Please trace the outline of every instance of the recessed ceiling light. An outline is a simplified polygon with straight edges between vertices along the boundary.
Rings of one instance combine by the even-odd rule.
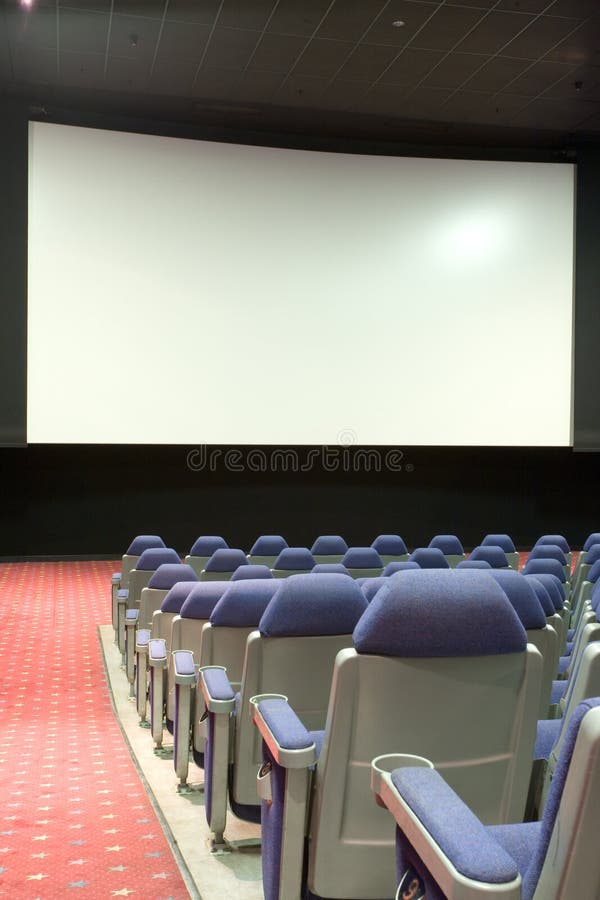
[[[393,20],[392,25],[393,27],[400,28],[405,26],[405,22],[402,20]]]
[[[21,4],[21,6],[27,8],[31,8],[33,4],[33,0],[20,0]]]

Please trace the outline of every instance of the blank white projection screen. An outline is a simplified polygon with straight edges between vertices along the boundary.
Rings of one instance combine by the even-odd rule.
[[[34,123],[30,124],[28,354],[28,441],[35,443],[300,444],[457,445],[570,445],[571,419],[574,169],[568,165],[383,157],[273,149]]]

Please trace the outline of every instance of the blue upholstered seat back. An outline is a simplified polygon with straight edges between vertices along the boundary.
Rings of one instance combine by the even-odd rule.
[[[507,568],[509,564],[505,552],[500,546],[494,545],[481,545],[474,548],[468,559],[477,560],[484,560],[490,563],[491,568]]]
[[[288,571],[302,570],[311,571],[315,564],[315,561],[311,551],[304,547],[288,547],[281,551],[275,563],[273,568],[277,570],[290,570]]]
[[[522,574],[527,575],[533,575],[546,589],[554,606],[556,612],[560,612],[564,606],[565,595],[563,586],[560,580],[556,575],[543,572],[526,572],[523,570]]]
[[[386,556],[390,556],[394,555],[399,556],[404,555],[408,553],[407,547],[401,536],[390,534],[382,534],[375,538],[371,546],[381,555]]]
[[[587,538],[582,549],[586,552],[590,550],[592,546],[596,544],[600,544],[600,532],[592,532]]]
[[[480,656],[524,652],[527,642],[524,628],[501,587],[488,573],[429,570],[422,570],[394,575],[379,590],[358,623],[353,634],[354,646],[359,653],[406,657],[427,657]]]
[[[546,625],[546,616],[534,589],[525,576],[512,570],[496,570],[492,569],[489,574],[501,587],[517,614],[522,624],[525,629],[543,629]]]
[[[131,542],[126,552],[127,555],[140,556],[145,550],[150,549],[165,548],[166,545],[161,537],[157,535],[138,535]]]
[[[359,585],[353,580],[344,575],[328,574],[308,574],[304,575],[294,575],[282,581],[260,621],[258,630],[266,637],[350,634],[367,606],[365,597]]]
[[[387,577],[392,575],[399,571],[415,570],[420,568],[419,564],[413,560],[406,560],[402,561],[394,561],[387,564],[383,570],[382,575]]]
[[[317,537],[312,546],[310,552],[314,555],[343,555],[348,548],[346,541],[340,535],[322,535]]]
[[[208,581],[196,583],[181,608],[180,614],[181,618],[200,619],[208,619],[216,604],[231,584],[227,581]]]
[[[381,569],[383,564],[379,554],[373,547],[351,547],[346,552],[341,563],[349,569]]]
[[[245,553],[240,549],[220,548],[213,552],[205,567],[205,572],[233,572],[241,566],[249,565]]]
[[[183,604],[195,586],[194,581],[181,581],[174,584],[168,592],[161,604],[161,612],[168,613],[180,613]]]
[[[468,569],[491,570],[492,568],[491,564],[487,560],[481,559],[473,559],[469,558],[458,563],[457,569]]]
[[[502,548],[505,553],[512,553],[516,552],[514,543],[511,537],[507,534],[487,534],[481,542],[480,546],[497,546]]]
[[[228,545],[225,539],[220,536],[207,536],[199,536],[192,546],[189,555],[191,556],[210,557],[217,549],[227,549]]]
[[[277,556],[282,550],[288,546],[287,542],[281,535],[261,535],[254,543],[249,554],[251,556]]]
[[[349,575],[348,569],[341,563],[317,563],[312,570],[312,574],[342,574]]]
[[[553,603],[547,588],[540,580],[538,576],[532,575],[524,575],[525,579],[529,582],[534,590],[546,617],[552,616],[556,611]]]
[[[193,569],[188,565],[179,563],[175,564],[170,563],[166,563],[159,566],[151,577],[148,583],[148,587],[153,589],[168,590],[172,588],[177,582],[197,582],[197,576]]]
[[[567,565],[567,561],[563,550],[558,545],[546,544],[539,544],[533,547],[529,555],[528,560],[537,559],[555,559],[563,566]]]
[[[559,546],[563,551],[566,554],[570,552],[570,545],[564,536],[559,534],[548,534],[540,537],[536,542],[536,546],[545,545],[550,545]]]
[[[437,548],[417,548],[411,553],[410,560],[415,562],[423,569],[430,569],[434,568],[439,569],[449,568],[449,564],[441,550]]]
[[[246,564],[238,567],[234,572],[231,578],[231,581],[264,579],[272,579],[273,577],[272,573],[268,566],[259,564]]]
[[[562,583],[566,583],[566,578],[564,568],[557,560],[544,558],[540,559],[534,559],[528,560],[523,570],[523,574],[551,574],[556,576]]]
[[[175,550],[171,548],[152,548],[144,551],[141,555],[136,564],[136,570],[155,571],[161,564],[179,564],[181,561],[179,556]]]
[[[235,581],[231,581],[211,613],[210,622],[212,626],[241,627],[257,627],[263,613],[272,598],[278,589],[281,582],[271,578],[270,580],[264,579]]]
[[[429,543],[429,548],[437,548],[441,550],[444,555],[459,555],[464,554],[464,549],[462,543],[456,535],[448,534],[440,534],[434,536]]]

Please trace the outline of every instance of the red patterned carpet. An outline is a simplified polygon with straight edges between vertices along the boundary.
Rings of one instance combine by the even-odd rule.
[[[190,897],[167,841],[135,769],[113,713],[102,661],[96,626],[110,622],[110,573],[116,569],[113,562],[0,564],[0,663],[3,673],[0,689],[2,736],[0,744],[0,895],[19,900],[62,900],[71,896],[85,898],[142,897],[146,900],[183,900]]]

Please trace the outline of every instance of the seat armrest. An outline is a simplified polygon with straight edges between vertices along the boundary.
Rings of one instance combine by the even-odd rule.
[[[127,609],[126,612],[125,621],[126,627],[130,627],[136,625],[139,617],[139,610],[135,609]]]
[[[167,668],[167,656],[166,643],[164,639],[150,639],[148,646],[149,660],[149,665],[158,668]]]
[[[136,650],[139,652],[148,652],[148,647],[150,639],[150,631],[147,629],[138,629],[136,632]]]
[[[252,718],[276,763],[284,768],[307,768],[315,764],[317,757],[316,748],[313,738],[284,697],[267,697],[263,698],[259,695],[250,699]]]
[[[172,653],[174,672],[174,678],[175,684],[186,685],[191,685],[195,683],[196,677],[193,654],[191,651],[179,650]]]
[[[117,602],[121,604],[126,604],[128,600],[129,594],[129,590],[126,588],[120,588],[117,592]]]
[[[114,572],[111,577],[111,581],[113,585],[118,584],[120,583],[121,579],[121,572]]]
[[[207,711],[211,713],[224,713],[229,714],[235,710],[235,694],[227,677],[225,668],[217,666],[200,667],[199,674],[199,683],[204,699]]]
[[[417,853],[445,895],[461,900],[479,895],[489,897],[490,893],[505,900],[521,900],[521,879],[515,862],[491,835],[487,829],[447,784],[439,773],[432,768],[408,767],[383,774],[378,781],[380,799],[392,814],[401,832]]]

